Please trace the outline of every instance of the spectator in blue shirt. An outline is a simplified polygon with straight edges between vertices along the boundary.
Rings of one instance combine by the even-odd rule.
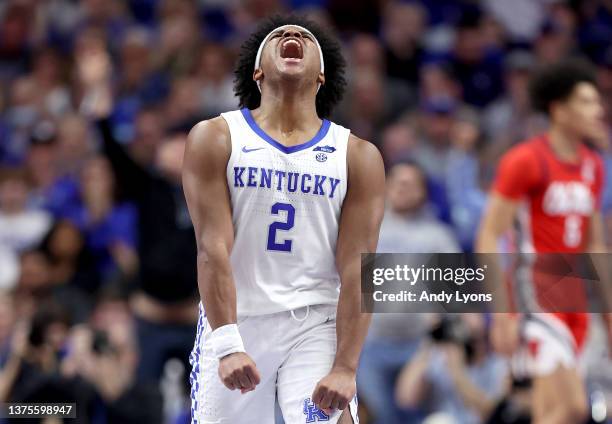
[[[137,216],[135,207],[129,203],[116,203],[115,198],[114,176],[108,160],[100,156],[89,159],[83,168],[80,175],[80,183],[81,205],[68,214],[67,218],[83,232],[85,239],[85,244],[95,258],[98,270],[101,274],[103,281],[111,278],[118,274],[129,277],[134,275],[138,265],[136,250],[136,223]]]

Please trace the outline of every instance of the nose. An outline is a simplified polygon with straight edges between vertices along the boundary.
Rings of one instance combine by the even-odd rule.
[[[302,38],[302,36],[300,32],[297,28],[288,28],[282,33],[283,38],[293,37],[298,38]]]

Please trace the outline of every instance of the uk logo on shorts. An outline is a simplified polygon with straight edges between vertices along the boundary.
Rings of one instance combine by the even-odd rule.
[[[303,406],[303,412],[306,417],[306,423],[310,423],[319,422],[329,421],[329,416],[324,412],[316,407],[316,405],[312,402],[310,398],[305,398]]]

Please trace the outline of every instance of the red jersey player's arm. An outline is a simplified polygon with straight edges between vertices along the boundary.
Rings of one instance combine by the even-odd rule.
[[[606,241],[604,235],[605,227],[601,211],[602,195],[605,178],[604,173],[604,165],[600,157],[596,157],[595,176],[594,188],[593,188],[595,200],[595,208],[589,223],[589,228],[587,250],[588,252],[597,253],[607,253]]]
[[[602,318],[607,330],[609,352],[612,352],[612,291],[610,266],[608,262],[607,253],[604,236],[604,225],[601,212],[598,209],[592,216],[589,223],[588,244],[587,250],[591,255],[591,259],[596,271],[597,275],[596,291],[603,300],[603,309]]]
[[[591,216],[589,223],[587,245],[586,251],[592,253],[591,258],[599,278],[599,283],[596,288],[604,302],[603,308],[607,313],[604,317],[610,336],[612,336],[612,302],[612,275],[606,254],[608,251],[604,235],[605,233],[605,226],[601,211],[601,205],[602,189],[604,182],[604,176],[603,163],[598,158],[597,162],[595,187],[594,189],[595,195],[595,210]],[[612,338],[609,343],[612,347]]]
[[[519,145],[505,154],[500,162],[487,207],[483,216],[476,241],[476,252],[483,253],[493,253],[498,251],[498,239],[511,228],[517,211],[517,207],[519,203],[539,181],[539,163],[535,157],[537,153],[528,148],[528,145]]]
[[[342,206],[336,252],[336,264],[341,282],[336,324],[337,342],[337,351],[331,372],[319,382],[313,393],[313,401],[322,410],[337,409],[344,409],[355,394],[355,377],[361,349],[369,326],[370,314],[361,313],[361,253],[375,252],[377,246],[380,227],[384,210],[384,196],[385,176],[382,158],[376,147],[370,143],[351,135],[349,141],[347,158],[348,164],[348,190]]]
[[[236,310],[236,292],[230,265],[230,255],[234,238],[229,190],[226,177],[226,168],[231,152],[229,129],[224,119],[220,117],[198,123],[190,132],[185,152],[182,181],[189,211],[194,225],[198,252],[198,285],[200,296],[205,307],[207,319],[213,329],[237,321]]]
[[[588,246],[587,251],[591,253],[607,253],[607,249],[604,236],[604,232],[605,230],[601,211],[597,210],[590,218],[588,240]]]
[[[517,212],[518,203],[534,186],[537,182],[537,162],[534,162],[534,155],[526,146],[522,145],[514,148],[504,155],[497,170],[497,174],[489,200],[487,208],[482,219],[476,242],[475,250],[479,253],[497,253],[499,238],[510,229]],[[508,314],[495,314],[491,331],[491,341],[495,349],[500,353],[509,355],[518,347],[518,322]],[[487,277],[485,281],[488,292],[493,294],[492,312],[506,312],[510,310],[510,304],[504,281],[500,263],[494,255],[490,255],[481,263],[487,266]]]
[[[518,206],[517,200],[509,198],[497,192],[491,192],[486,209],[481,222],[476,241],[476,252],[481,253],[493,253],[498,251],[498,242],[501,236],[511,229],[516,213]]]

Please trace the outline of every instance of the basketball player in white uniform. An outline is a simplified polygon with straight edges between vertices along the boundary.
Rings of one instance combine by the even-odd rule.
[[[236,72],[236,93],[243,108],[200,123],[191,130],[185,156],[183,178],[184,188],[197,237],[199,286],[202,302],[196,340],[191,357],[192,423],[273,424],[276,398],[286,423],[357,423],[356,372],[360,352],[368,328],[369,316],[361,313],[360,253],[375,251],[384,205],[384,171],[381,156],[373,145],[350,134],[348,130],[325,119],[342,96],[344,63],[338,43],[314,24],[299,17],[275,17],[261,26],[244,45]]]

